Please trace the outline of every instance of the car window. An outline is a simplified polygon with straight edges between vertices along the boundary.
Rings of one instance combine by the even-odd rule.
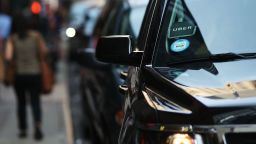
[[[135,37],[138,38],[139,33],[141,28],[143,18],[145,14],[146,8],[146,6],[141,6],[139,7],[133,8],[130,13],[130,21],[131,27]]]
[[[256,18],[254,14],[256,10],[252,7],[256,5],[256,1],[240,0],[214,0],[216,1],[208,0],[170,0],[167,6],[164,19],[161,30],[160,37],[154,59],[154,66],[165,66],[170,63],[208,56],[214,54],[228,53],[232,52],[237,53],[251,53],[256,51],[254,41],[256,41],[255,32],[252,28],[256,25]]]
[[[144,6],[140,6],[129,9],[124,13],[123,18],[121,23],[120,32],[121,35],[131,35],[136,42],[137,39],[139,34],[143,19],[146,9],[146,5]]]
[[[147,1],[149,2],[146,8],[145,14],[143,19],[141,27],[143,27],[143,29],[141,29],[139,33],[137,47],[140,51],[144,51],[144,48],[146,43],[145,43],[147,36],[151,21],[151,20],[153,13],[153,6],[155,5],[156,1],[152,0]]]
[[[81,25],[84,21],[84,17],[87,9],[87,7],[79,3],[74,3],[76,4],[72,5],[70,12],[70,25],[73,26],[77,27]]]
[[[90,9],[89,9],[86,15],[86,20],[84,26],[84,34],[87,36],[91,36],[93,33],[94,28],[99,15],[101,11],[102,10],[98,7],[94,7]]]
[[[101,34],[102,35],[104,36],[109,35],[113,35],[117,34],[118,28],[117,26],[121,23],[119,22],[121,18],[120,17],[122,9],[122,4],[121,2],[117,4],[114,8],[115,9],[112,9],[107,20],[107,23],[106,21],[104,28],[103,26],[103,30]]]

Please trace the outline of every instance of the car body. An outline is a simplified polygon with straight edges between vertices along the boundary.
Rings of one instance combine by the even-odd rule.
[[[108,143],[112,144],[117,143],[119,133],[120,129],[122,116],[123,96],[119,94],[117,86],[123,82],[123,80],[119,78],[120,71],[127,69],[126,67],[117,65],[112,65],[100,62],[95,59],[95,48],[91,47],[88,47],[79,52],[79,59],[78,61],[81,66],[81,91],[83,99],[85,115],[89,118],[90,132],[90,136],[92,140],[92,143]],[[93,37],[92,42],[97,39],[97,35],[104,35],[127,34],[132,35],[136,38],[140,28],[146,8],[147,0],[143,0],[145,3],[136,4],[134,1],[132,4],[130,0],[125,0],[123,1],[117,1],[115,5],[106,5],[106,7],[112,6],[112,8],[103,8],[103,14],[109,16],[104,24],[105,25],[99,25],[100,29],[96,26],[95,30],[101,29],[100,34],[96,33],[91,37]],[[141,15],[134,17],[134,11],[141,11]],[[136,25],[132,23],[130,18],[136,19]],[[111,9],[108,14],[105,13],[104,9]]]
[[[247,41],[255,41],[254,31],[252,28],[256,20],[253,16],[253,9],[254,1],[246,1],[232,0],[224,1],[218,0],[214,1],[206,0],[151,0],[148,6],[144,19],[142,28],[136,45],[134,45],[132,37],[128,35],[102,37],[98,43],[96,51],[96,56],[100,61],[130,66],[125,84],[121,85],[120,89],[125,95],[125,116],[119,138],[120,144],[199,144],[251,144],[256,143],[256,125],[255,114],[256,100],[255,102],[256,90],[255,83],[256,75],[253,70],[256,65],[255,54],[255,44]],[[250,18],[250,23],[244,20]]]

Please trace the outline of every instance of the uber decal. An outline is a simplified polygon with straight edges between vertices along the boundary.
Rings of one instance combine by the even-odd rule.
[[[178,23],[174,23],[169,29],[169,33],[168,38],[175,38],[180,37],[191,36],[195,34],[196,30],[196,26],[187,22],[176,22]]]
[[[190,42],[186,39],[178,39],[180,40],[176,40],[176,41],[172,43],[171,48],[170,46],[171,51],[176,52],[181,52],[185,50],[190,46]]]

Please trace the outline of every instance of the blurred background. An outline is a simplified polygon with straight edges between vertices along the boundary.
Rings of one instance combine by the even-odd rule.
[[[117,90],[118,85],[124,82],[124,78],[128,67],[101,63],[94,58],[95,48],[99,37],[109,35],[131,35],[135,41],[135,45],[142,23],[148,0],[0,0],[0,144],[31,144],[35,143],[52,144],[113,144],[117,143],[118,136],[123,117],[123,96]],[[54,74],[54,84],[53,89],[50,93],[41,95],[42,105],[42,130],[44,134],[42,141],[37,141],[33,139],[33,134],[34,130],[31,124],[33,120],[31,114],[31,107],[27,103],[28,119],[28,134],[27,138],[22,139],[18,137],[18,131],[16,111],[17,109],[14,88],[4,83],[8,62],[5,61],[6,44],[11,35],[18,31],[14,25],[15,17],[20,14],[26,16],[32,28],[41,34],[48,50],[47,57],[47,61]]]

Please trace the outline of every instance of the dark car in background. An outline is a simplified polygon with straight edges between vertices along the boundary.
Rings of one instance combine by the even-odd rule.
[[[78,62],[81,66],[81,91],[85,116],[89,122],[89,127],[87,127],[89,130],[89,137],[93,143],[98,144],[103,143],[107,143],[112,144],[117,143],[122,119],[123,117],[123,105],[124,97],[120,95],[117,88],[123,81],[119,76],[121,71],[125,71],[127,67],[116,65],[112,65],[99,62],[95,58],[95,48],[91,47],[87,47],[79,51],[78,58]],[[140,0],[136,1],[128,0],[119,0],[113,5],[106,5],[103,9],[102,14],[109,16],[104,23],[96,26],[95,31],[97,31],[92,37],[91,42],[91,46],[93,46],[94,41],[97,40],[98,35],[102,35],[102,36],[122,34],[127,35],[127,34],[131,35],[136,39],[138,35],[141,25],[146,8],[147,4],[147,0]],[[111,9],[108,14],[105,13],[105,9]],[[102,32],[98,32],[99,28]],[[103,19],[104,18],[100,18],[99,21]]]
[[[100,61],[130,66],[126,82],[120,86],[121,90],[125,93],[125,115],[119,139],[119,144],[256,144],[256,87],[255,85],[256,75],[254,71],[256,65],[256,47],[254,42],[256,41],[254,26],[256,22],[256,17],[254,17],[256,1],[226,0],[227,1],[217,0],[213,1],[209,0],[151,0],[147,9],[138,41],[135,46],[133,37],[129,35],[109,36],[100,38],[97,47],[96,56]]]
[[[73,61],[77,62],[78,58],[77,55],[79,50],[84,49],[84,47],[89,47],[91,44],[91,40],[96,23],[101,12],[102,8],[105,3],[104,0],[88,0],[86,1],[79,1],[72,3],[69,13],[69,23],[67,27],[66,28],[65,32],[68,39],[67,39],[69,47],[68,52],[68,57],[69,61]]]

